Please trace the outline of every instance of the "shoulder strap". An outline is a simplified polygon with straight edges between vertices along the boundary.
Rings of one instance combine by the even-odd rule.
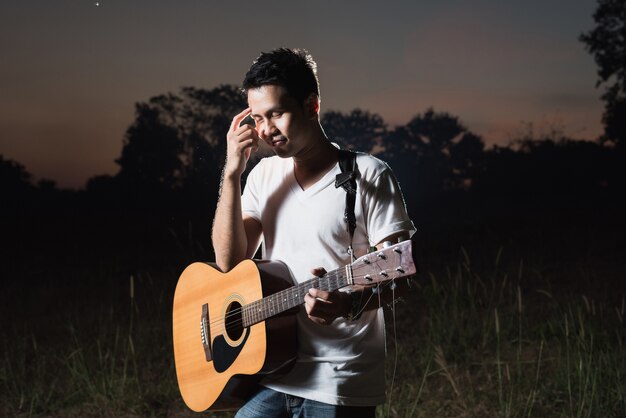
[[[346,203],[344,215],[350,237],[350,241],[348,250],[352,258],[353,257],[352,246],[352,240],[356,226],[355,205],[357,186],[356,180],[357,174],[356,153],[346,150],[339,150],[339,162],[341,173],[336,176],[335,187],[337,188],[342,187],[346,192]]]

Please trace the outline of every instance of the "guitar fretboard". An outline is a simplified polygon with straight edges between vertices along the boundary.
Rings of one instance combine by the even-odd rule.
[[[316,277],[312,279],[258,300],[242,307],[242,312],[243,326],[247,327],[263,321],[275,315],[279,314],[304,303],[304,297],[310,288],[315,288],[330,292],[346,286],[350,284],[344,269],[338,269],[328,273],[323,277]]]
[[[309,289],[315,288],[330,292],[352,284],[363,285],[370,285],[414,274],[416,270],[412,256],[412,242],[408,240],[364,255],[350,265],[331,271],[323,277],[316,277],[287,289],[278,292],[243,306],[241,310],[243,326],[249,327],[304,303],[304,298]]]

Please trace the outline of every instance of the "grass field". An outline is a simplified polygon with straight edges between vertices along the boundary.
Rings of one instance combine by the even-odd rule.
[[[379,417],[626,417],[626,300],[622,231],[606,218],[589,217],[585,223],[555,216],[539,223],[531,216],[519,220],[514,228],[494,218],[486,223],[463,222],[452,226],[434,223],[422,231],[419,252],[422,267],[409,295],[387,311],[388,332],[387,361],[388,404],[378,407]],[[175,282],[186,262],[198,257],[202,250],[180,244],[183,240],[172,235],[187,257],[161,257],[160,264],[128,271],[125,256],[114,251],[83,251],[80,244],[67,252],[50,250],[54,257],[29,249],[20,260],[5,260],[0,311],[4,320],[1,336],[2,354],[0,361],[0,416],[109,417],[158,416],[198,416],[185,409],[177,390],[171,347],[171,303]]]

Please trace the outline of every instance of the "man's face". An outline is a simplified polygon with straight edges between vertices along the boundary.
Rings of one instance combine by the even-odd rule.
[[[270,146],[277,155],[284,158],[295,156],[306,148],[306,141],[308,125],[303,106],[286,93],[285,87],[273,85],[266,85],[258,88],[248,90],[248,103],[251,110],[251,116],[256,124],[256,129],[261,139]]]

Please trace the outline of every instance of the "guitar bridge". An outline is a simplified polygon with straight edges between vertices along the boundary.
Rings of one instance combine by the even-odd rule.
[[[203,304],[202,309],[200,323],[200,328],[201,340],[203,347],[206,361],[208,362],[212,361],[212,353],[210,343],[211,339],[210,330],[210,320],[208,310],[208,304]]]

